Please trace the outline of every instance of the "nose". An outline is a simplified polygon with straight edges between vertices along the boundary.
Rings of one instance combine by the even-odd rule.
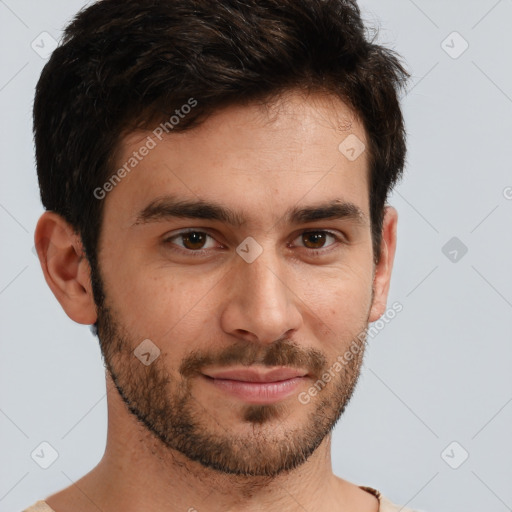
[[[263,344],[270,344],[284,337],[288,337],[302,325],[303,319],[298,305],[301,304],[299,290],[294,290],[290,273],[286,271],[286,264],[282,262],[277,254],[270,249],[265,249],[259,257],[250,264],[241,258],[235,261],[232,270],[227,276],[226,284],[228,291],[221,316],[221,326],[224,331],[238,338]]]

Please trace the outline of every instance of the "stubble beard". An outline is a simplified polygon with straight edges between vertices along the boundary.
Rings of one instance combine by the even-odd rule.
[[[239,344],[214,357],[193,352],[180,365],[180,378],[173,379],[164,365],[164,351],[151,365],[145,366],[132,352],[142,339],[130,336],[118,321],[112,309],[102,303],[98,307],[97,332],[105,365],[119,394],[128,410],[166,450],[179,452],[192,461],[196,461],[206,468],[225,474],[256,477],[274,477],[298,467],[306,462],[339,420],[351,398],[359,377],[366,341],[367,322],[350,342],[343,344],[343,352],[350,346],[355,347],[353,358],[344,361],[335,378],[328,382],[308,404],[303,404],[293,396],[288,398],[286,403],[243,406],[239,421],[251,426],[243,435],[234,433],[234,429],[224,425],[194,397],[191,390],[196,373],[207,362],[228,362],[242,364],[262,363],[268,365],[300,366],[314,369],[314,374],[320,377],[330,366],[322,352],[311,349],[307,351],[286,339],[278,340],[274,344],[264,347],[253,344]],[[287,410],[293,411],[297,408],[307,408],[305,418],[301,424],[287,430],[276,428],[279,418],[285,420]]]

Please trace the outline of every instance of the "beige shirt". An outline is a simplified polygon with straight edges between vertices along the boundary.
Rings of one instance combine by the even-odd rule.
[[[378,498],[380,505],[379,512],[414,512],[413,510],[396,505],[386,498],[382,496],[380,492],[370,487],[364,486],[359,486],[364,490],[374,495]],[[30,507],[24,510],[23,512],[56,512],[48,506],[44,500],[40,500]]]

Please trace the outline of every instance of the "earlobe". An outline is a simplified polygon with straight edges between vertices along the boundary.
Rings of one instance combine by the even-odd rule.
[[[375,267],[373,286],[374,293],[372,305],[370,313],[369,322],[373,322],[379,319],[385,313],[396,247],[398,214],[395,208],[386,205],[383,223],[380,256],[378,264]]]
[[[69,317],[76,322],[83,324],[93,324],[96,320],[96,308],[92,292],[89,263],[83,251],[80,237],[62,217],[52,212],[45,212],[40,218],[37,224],[34,236],[34,240],[41,266],[47,283],[64,310]]]

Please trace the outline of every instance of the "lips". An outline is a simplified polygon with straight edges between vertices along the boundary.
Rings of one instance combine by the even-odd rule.
[[[223,370],[216,370],[204,371],[203,374],[208,377],[215,379],[231,380],[243,382],[262,383],[268,383],[284,381],[297,378],[304,377],[307,375],[307,371],[286,367],[282,367],[271,369],[261,369],[242,367],[244,368],[234,368]]]
[[[204,372],[202,377],[206,384],[215,388],[225,396],[229,396],[249,404],[270,404],[284,400],[294,394],[307,378],[307,371],[283,367],[270,369],[251,367],[237,367],[228,369],[209,370]]]

